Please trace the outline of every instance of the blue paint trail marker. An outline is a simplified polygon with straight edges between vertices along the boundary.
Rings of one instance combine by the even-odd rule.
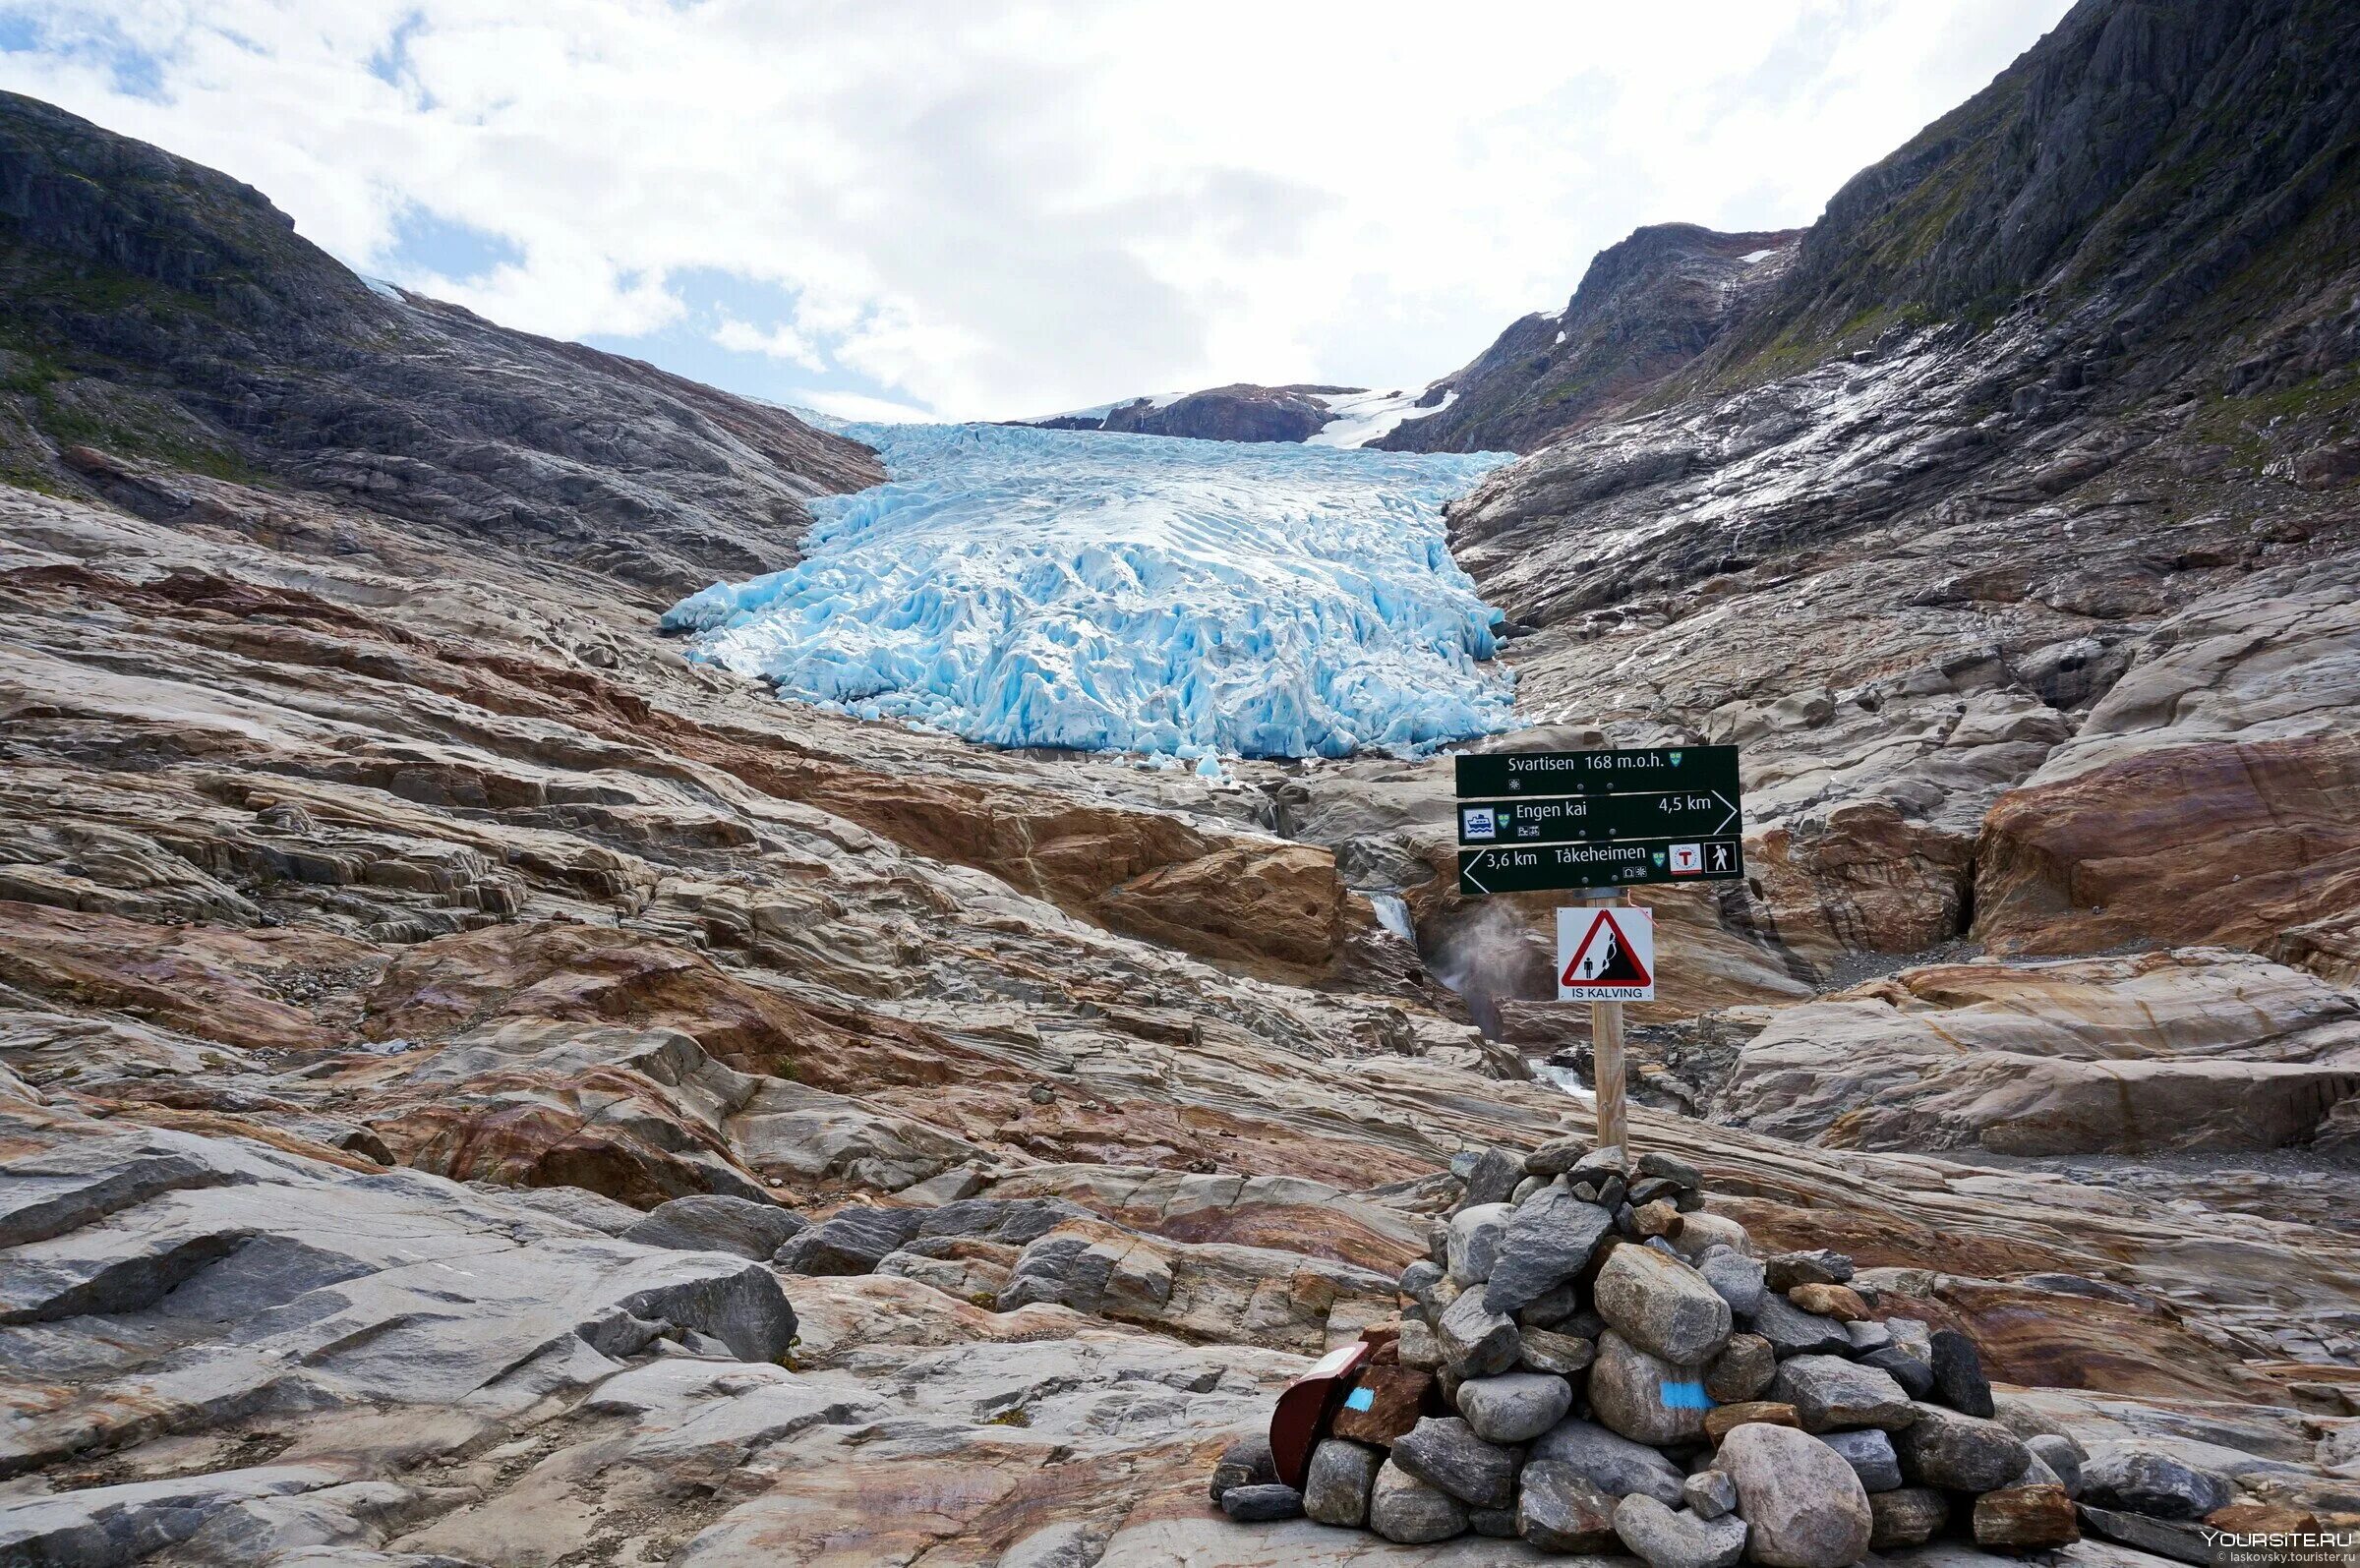
[[[1374,1390],[1369,1388],[1359,1388],[1352,1391],[1344,1401],[1344,1407],[1357,1412],[1367,1412],[1374,1408]]]
[[[1660,1399],[1665,1408],[1675,1410],[1708,1410],[1714,1407],[1701,1382],[1685,1381],[1665,1381],[1660,1386]]]

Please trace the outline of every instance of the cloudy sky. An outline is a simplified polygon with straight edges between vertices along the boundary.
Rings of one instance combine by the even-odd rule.
[[[508,324],[628,352],[731,388],[852,414],[1010,417],[1230,380],[1418,384],[1468,360],[1515,316],[1562,305],[1591,255],[1639,224],[1680,218],[1739,230],[1805,224],[1844,179],[1985,83],[2064,13],[2068,0],[1547,0],[1543,3],[1247,0],[0,0],[0,83],[220,168],[263,188],[311,238],[360,270],[458,301]]]

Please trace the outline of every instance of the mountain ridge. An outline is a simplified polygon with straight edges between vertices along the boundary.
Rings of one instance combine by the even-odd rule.
[[[400,291],[380,292],[295,233],[293,222],[251,187],[21,95],[0,94],[0,279],[14,305],[0,341],[8,356],[0,417],[0,470],[69,494],[92,494],[92,474],[56,461],[55,451],[80,445],[175,461],[225,478],[267,477],[426,524],[463,527],[591,564],[658,595],[791,564],[811,497],[875,483],[883,472],[859,444],[813,429],[783,410],[741,399],[636,361],[498,326],[461,308]]]

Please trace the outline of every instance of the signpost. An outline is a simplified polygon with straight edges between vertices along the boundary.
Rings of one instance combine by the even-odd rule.
[[[1588,905],[1558,910],[1559,1000],[1591,1002],[1598,1144],[1627,1152],[1622,1004],[1654,999],[1655,957],[1652,914],[1622,901],[1621,887],[1741,879],[1744,873],[1738,749],[1730,746],[1683,746],[1565,753],[1501,752],[1455,758],[1460,897],[1553,890],[1581,891]]]

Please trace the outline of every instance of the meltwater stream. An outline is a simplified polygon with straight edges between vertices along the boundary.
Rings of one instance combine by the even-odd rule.
[[[983,743],[1137,752],[1194,762],[1217,773],[1217,756],[1343,756],[1369,747],[1408,753],[1511,726],[1511,684],[1490,662],[1498,616],[1448,556],[1440,511],[1507,454],[1414,454],[988,426],[857,425],[846,433],[880,449],[891,477],[886,485],[810,503],[816,519],[795,568],[690,595],[665,614],[667,629],[695,633],[694,655],[810,702],[935,726]]]

